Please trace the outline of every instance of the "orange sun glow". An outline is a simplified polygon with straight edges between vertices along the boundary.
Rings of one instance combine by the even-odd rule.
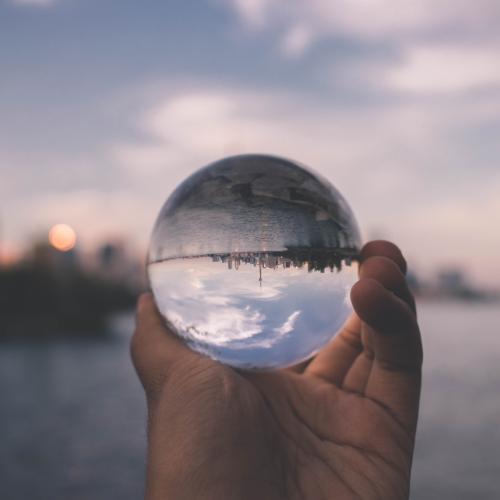
[[[76,243],[76,234],[72,227],[66,224],[57,224],[52,227],[49,232],[49,242],[52,246],[58,250],[65,252],[73,249]]]

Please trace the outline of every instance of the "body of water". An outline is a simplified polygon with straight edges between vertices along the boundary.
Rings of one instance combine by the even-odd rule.
[[[72,340],[0,345],[0,495],[3,500],[135,500],[142,497],[145,465],[146,417],[144,396],[129,359],[128,345],[133,319],[125,318],[105,340]],[[498,499],[500,494],[500,307],[495,305],[456,303],[422,303],[418,308],[424,338],[425,362],[422,405],[413,471],[412,500]]]

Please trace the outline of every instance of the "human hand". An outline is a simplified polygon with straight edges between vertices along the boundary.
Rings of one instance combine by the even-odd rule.
[[[422,350],[414,302],[405,280],[406,263],[398,248],[389,242],[374,241],[362,249],[360,276],[351,293],[354,313],[339,334],[308,364],[299,368],[263,373],[240,372],[193,352],[167,328],[149,293],[139,300],[137,326],[131,346],[133,360],[146,393],[149,414],[147,500],[174,499],[332,499],[397,500],[408,498],[411,465],[420,393]]]

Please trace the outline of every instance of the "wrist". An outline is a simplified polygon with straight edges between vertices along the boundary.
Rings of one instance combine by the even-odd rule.
[[[166,463],[159,465],[149,464],[147,474],[146,500],[163,500],[172,499],[181,500],[185,499],[210,500],[214,499],[241,500],[260,498],[273,499],[282,497],[277,495],[267,485],[263,485],[256,477],[252,478],[252,472],[248,471],[244,474],[232,467],[228,467],[224,470],[220,470],[218,466],[214,467],[214,463],[194,464],[187,466],[182,466]]]

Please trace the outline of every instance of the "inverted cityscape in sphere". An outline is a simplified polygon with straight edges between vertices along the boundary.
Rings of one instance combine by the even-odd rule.
[[[149,279],[159,309],[170,327],[193,349],[218,361],[243,369],[275,369],[295,364],[311,357],[333,337],[351,312],[349,292],[357,277],[357,260],[360,248],[359,230],[351,210],[344,198],[329,182],[296,163],[282,158],[264,155],[245,155],[224,159],[201,169],[183,182],[167,200],[159,215],[153,230],[148,260]]]

